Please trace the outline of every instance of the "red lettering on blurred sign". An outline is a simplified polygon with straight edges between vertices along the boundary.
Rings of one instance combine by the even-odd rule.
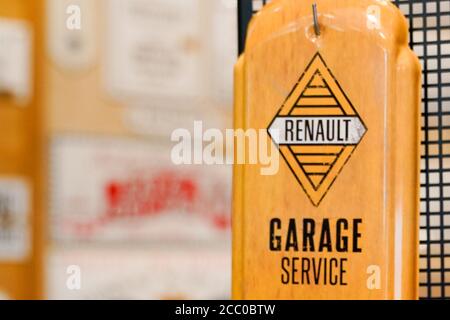
[[[200,214],[212,224],[217,229],[224,230],[230,227],[230,216],[228,212],[224,212],[224,208],[217,208],[217,199],[213,196],[203,194],[196,180],[191,177],[184,177],[172,172],[168,171],[149,179],[141,178],[136,178],[124,181],[114,180],[109,182],[105,187],[104,193],[107,207],[106,212],[91,222],[74,224],[78,233],[90,233],[95,232],[95,229],[116,220],[153,216],[160,215],[176,211],[188,214]],[[217,193],[216,197],[221,196]]]

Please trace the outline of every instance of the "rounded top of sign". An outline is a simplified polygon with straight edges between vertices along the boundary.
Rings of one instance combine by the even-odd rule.
[[[318,0],[313,2],[317,4],[318,19],[321,31],[320,38],[325,41],[329,33],[326,29],[342,32],[365,33],[383,46],[408,44],[408,28],[406,19],[399,9],[389,0],[356,0],[343,2],[332,0]],[[246,52],[251,51],[261,43],[293,34],[297,37],[302,34],[307,38],[311,37],[311,31],[314,26],[312,2],[308,1],[284,0],[275,0],[270,2],[254,15],[249,25],[246,46]],[[320,42],[315,42],[318,47]]]

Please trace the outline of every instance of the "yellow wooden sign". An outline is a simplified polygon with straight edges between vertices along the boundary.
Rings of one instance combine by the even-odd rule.
[[[407,46],[407,23],[398,9],[388,1],[356,0],[337,1],[317,0],[318,15],[314,18],[311,1],[275,0],[261,10],[250,23],[245,52],[238,61],[235,72],[235,127],[243,129],[267,129],[269,142],[277,145],[281,159],[278,173],[268,176],[260,175],[260,165],[235,165],[234,172],[233,228],[233,297],[237,299],[416,299],[418,294],[419,143],[420,95],[420,66],[417,58]]]

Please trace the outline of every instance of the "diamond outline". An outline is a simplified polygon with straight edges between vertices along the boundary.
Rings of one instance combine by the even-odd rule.
[[[298,80],[267,128],[267,132],[272,141],[276,146],[295,178],[309,199],[315,207],[318,207],[329,191],[339,175],[350,159],[356,149],[362,141],[367,133],[368,129],[360,115],[356,110],[334,75],[328,67],[321,54],[318,51],[313,57]],[[298,162],[297,157],[292,151],[290,146],[282,145],[278,145],[270,134],[270,129],[273,123],[278,117],[287,116],[295,107],[297,103],[301,98],[308,85],[312,80],[315,74],[319,71],[320,75],[324,78],[319,68],[313,69],[311,78],[306,80],[307,84],[300,87],[300,85],[313,65],[318,60],[326,70],[328,75],[337,87],[337,93],[332,89],[326,79],[323,79],[346,116],[357,116],[365,130],[358,144],[354,145],[333,145],[343,147],[341,151],[316,190],[313,184],[301,165]],[[311,195],[291,164],[291,162],[296,163],[303,176],[315,192]],[[325,191],[320,195],[317,191],[327,178],[331,178]],[[303,89],[298,96],[294,94],[299,87]],[[288,114],[281,115],[285,108],[289,110]],[[335,172],[331,175],[332,168],[336,168]],[[342,103],[344,101],[347,108],[343,108]],[[288,157],[294,157],[293,161],[289,161]],[[287,148],[286,156],[282,149]],[[287,103],[292,99],[296,101],[293,103]],[[330,146],[332,145],[321,144],[319,146]],[[342,155],[346,150],[346,155],[343,157]],[[336,94],[341,95],[339,99]],[[340,159],[341,163],[337,166]]]

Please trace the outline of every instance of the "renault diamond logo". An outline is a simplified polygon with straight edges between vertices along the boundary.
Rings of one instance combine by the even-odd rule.
[[[314,57],[278,113],[273,120],[268,129],[269,134],[278,147],[289,167],[314,205],[318,206],[362,139],[367,129],[355,109],[326,65],[321,55],[317,53]]]

